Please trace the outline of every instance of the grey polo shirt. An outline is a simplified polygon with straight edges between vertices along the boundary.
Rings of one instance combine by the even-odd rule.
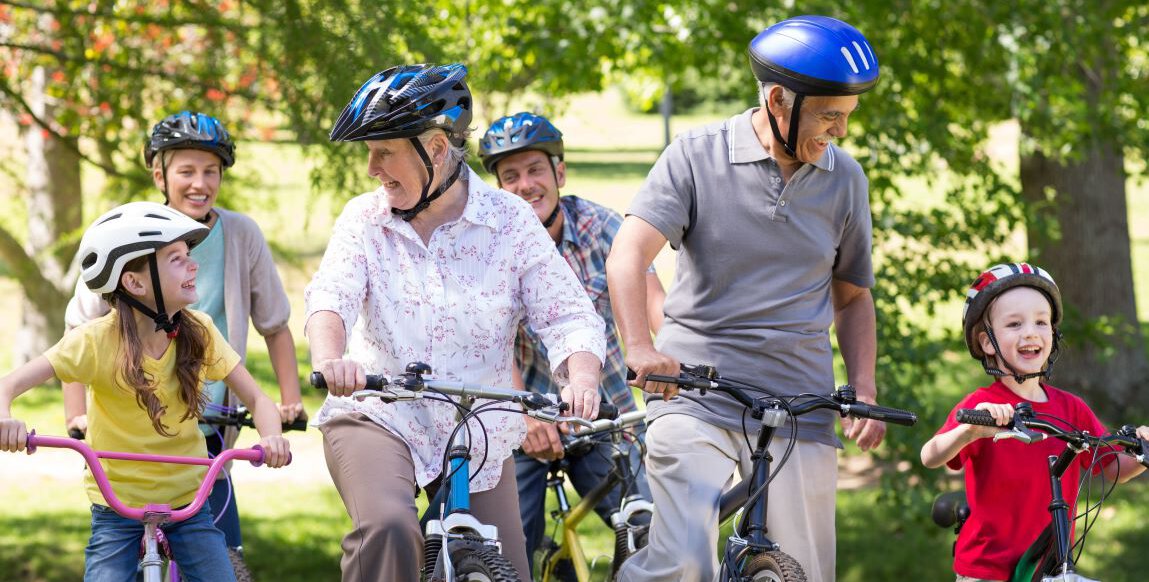
[[[659,230],[677,251],[676,272],[664,306],[666,318],[656,341],[657,349],[686,363],[712,363],[723,376],[760,386],[776,394],[829,393],[834,386],[831,345],[828,330],[834,318],[830,294],[832,278],[869,288],[873,283],[868,183],[858,162],[832,144],[817,163],[803,165],[784,186],[779,166],[760,143],[750,121],[753,108],[726,121],[695,129],[677,137],[656,162],[628,211]],[[649,419],[671,413],[684,413],[731,430],[741,430],[744,407],[725,395],[711,393],[664,402],[658,397],[648,397]],[[841,446],[833,432],[834,415],[826,410],[800,417],[798,438]],[[758,428],[746,417],[750,430]]]

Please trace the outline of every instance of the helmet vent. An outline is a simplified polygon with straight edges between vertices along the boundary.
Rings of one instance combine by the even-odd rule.
[[[112,220],[114,220],[121,217],[123,215],[120,213],[115,213],[117,214],[110,215],[96,223],[97,224],[102,224]]]
[[[860,72],[860,71],[852,56],[847,47],[844,46],[839,49],[847,61],[849,65],[855,74]]]
[[[97,262],[98,258],[96,253],[88,253],[82,261],[82,267],[86,269],[91,267]]]
[[[146,237],[159,236],[163,234],[161,231],[142,231],[138,233],[141,238]]]
[[[157,214],[149,213],[145,215],[150,218],[153,218],[161,220],[171,220],[170,216],[159,215]]]
[[[869,59],[866,57],[865,53],[860,45],[856,41],[852,41],[852,44],[855,50],[858,54],[862,61],[864,67],[868,70],[870,69]]]

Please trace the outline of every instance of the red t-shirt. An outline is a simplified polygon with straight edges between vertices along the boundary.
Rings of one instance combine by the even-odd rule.
[[[1067,445],[1059,439],[1051,438],[1030,445],[1012,439],[995,442],[989,437],[966,445],[947,465],[954,470],[965,468],[965,482],[970,514],[959,534],[955,550],[954,570],[956,574],[980,579],[1007,580],[1021,556],[1051,519],[1048,510],[1050,501],[1048,457],[1060,454]],[[1035,413],[1044,413],[1068,422],[1071,426],[1098,436],[1107,434],[1106,429],[1081,398],[1042,383],[1048,402],[1030,402]],[[1014,405],[1024,400],[998,380],[990,386],[977,389],[954,407],[938,435],[959,426],[955,418],[957,408],[973,408],[982,401]],[[1070,519],[1074,514],[1081,470],[1090,466],[1094,456],[1090,451],[1078,455],[1078,462],[1072,463],[1062,478],[1062,493],[1070,508]]]

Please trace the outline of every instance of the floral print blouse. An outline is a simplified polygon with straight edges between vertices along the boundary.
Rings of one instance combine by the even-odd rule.
[[[348,355],[368,372],[393,378],[403,372],[408,363],[418,361],[430,364],[436,378],[511,387],[513,345],[519,322],[525,319],[547,346],[557,379],[566,385],[566,359],[575,352],[590,352],[602,360],[605,352],[604,325],[577,279],[528,205],[517,197],[487,185],[468,168],[468,199],[461,217],[437,228],[426,245],[408,223],[391,214],[388,198],[380,189],[351,199],[336,222],[321,265],[305,291],[307,315],[329,310],[340,316],[349,332]],[[410,448],[417,482],[423,487],[439,475],[450,433],[456,425],[456,409],[447,403],[427,399],[387,404],[373,397],[361,401],[328,395],[315,420],[318,425],[338,415],[357,410],[403,439]],[[488,491],[498,483],[503,463],[521,443],[526,433],[521,413],[490,412],[479,415],[487,437],[476,420],[470,420],[472,491]],[[501,409],[518,405],[496,404]]]

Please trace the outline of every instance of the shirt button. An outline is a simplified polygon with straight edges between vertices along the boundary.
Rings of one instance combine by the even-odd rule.
[[[783,199],[780,203],[781,206],[786,206],[786,201],[784,200]]]

